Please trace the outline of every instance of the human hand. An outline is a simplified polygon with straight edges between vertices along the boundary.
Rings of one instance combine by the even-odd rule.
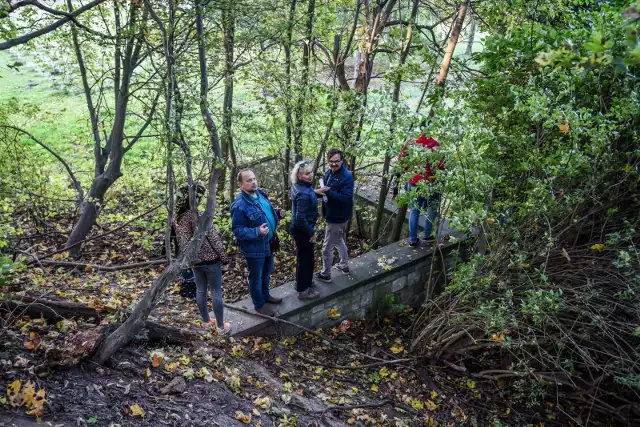
[[[261,236],[265,236],[269,233],[269,229],[266,223],[262,223],[264,224],[260,225],[259,230]]]
[[[315,190],[314,190],[317,195],[325,196],[326,192],[331,188],[327,186],[323,186],[319,188]]]

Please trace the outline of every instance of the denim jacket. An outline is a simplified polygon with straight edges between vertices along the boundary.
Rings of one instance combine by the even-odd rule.
[[[267,235],[261,236],[259,231],[260,225],[267,223],[267,217],[257,201],[252,200],[250,196],[246,194],[241,190],[231,206],[232,226],[232,230],[241,251],[245,258],[257,258],[266,257],[271,255],[270,243]],[[279,220],[278,213],[270,202],[273,216],[278,224]],[[263,190],[259,189],[260,194],[268,200],[267,195]]]
[[[317,196],[309,183],[303,182],[298,182],[292,186],[291,190],[292,208],[290,230],[292,234],[295,232],[303,233],[309,237],[314,236],[314,230],[318,217],[318,209]]]

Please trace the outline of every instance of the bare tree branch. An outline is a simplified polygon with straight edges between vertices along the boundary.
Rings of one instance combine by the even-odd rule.
[[[41,29],[16,38],[10,39],[1,43],[0,44],[0,50],[6,50],[12,47],[26,43],[33,39],[49,33],[70,21],[74,20],[74,18],[87,11],[105,2],[107,0],[95,0],[86,5],[65,16],[59,20]]]
[[[54,150],[50,148],[37,138],[27,131],[17,127],[9,125],[0,125],[0,129],[1,128],[11,129],[15,131],[26,135],[30,139],[43,148],[55,157],[63,165],[67,172],[77,192],[77,197],[78,203],[81,203],[84,198],[84,192],[80,183],[71,169],[67,162],[58,154]]]
[[[124,149],[124,153],[127,153],[132,147],[142,136],[144,132],[153,119],[160,95],[162,92],[162,90],[158,90],[147,119],[136,135],[129,143]]]

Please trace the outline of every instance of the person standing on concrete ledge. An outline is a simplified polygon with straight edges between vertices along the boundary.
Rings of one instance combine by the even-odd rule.
[[[317,197],[311,185],[313,178],[313,168],[309,161],[300,161],[295,165],[290,174],[292,209],[290,227],[291,234],[295,241],[297,253],[296,264],[296,288],[299,300],[307,300],[319,298],[319,293],[313,289],[314,257],[314,248],[316,240],[315,227],[318,216],[318,210]]]
[[[246,260],[249,273],[249,291],[256,311],[266,316],[275,316],[275,311],[264,304],[279,304],[283,299],[269,295],[270,277],[274,269],[274,252],[278,250],[279,242],[276,232],[280,218],[284,216],[284,210],[276,211],[263,190],[258,188],[257,178],[251,169],[245,169],[238,173],[237,180],[241,189],[231,207],[232,223],[232,230],[242,253]]]
[[[315,191],[316,195],[327,198],[323,205],[323,212],[326,219],[326,226],[322,252],[323,260],[323,266],[322,271],[315,273],[314,277],[318,280],[326,282],[331,282],[331,270],[333,262],[333,249],[337,247],[339,258],[336,268],[344,274],[349,274],[348,259],[348,251],[345,239],[347,224],[352,214],[353,204],[354,179],[352,173],[345,167],[343,153],[339,149],[333,148],[327,152],[327,159],[330,168],[323,178],[323,185]]]
[[[433,226],[436,222],[440,198],[440,194],[435,190],[436,174],[436,170],[444,170],[445,163],[443,159],[439,159],[437,163],[432,163],[427,159],[424,171],[413,176],[407,184],[407,191],[409,192],[418,190],[422,186],[426,184],[427,190],[427,196],[418,196],[412,205],[409,218],[409,238],[408,242],[410,247],[415,247],[419,245],[418,235],[419,219],[421,212],[426,212],[426,218],[423,236],[424,241],[432,239],[432,234]],[[415,142],[415,145],[428,149],[430,153],[434,153],[440,145],[438,141],[431,137],[426,135],[424,130]],[[401,153],[398,157],[399,161],[408,156],[407,145],[404,145]],[[398,193],[397,184],[393,189],[394,200]]]

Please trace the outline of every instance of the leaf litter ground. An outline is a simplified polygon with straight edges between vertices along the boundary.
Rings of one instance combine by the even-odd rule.
[[[13,318],[3,325],[0,352],[0,375],[5,391],[0,400],[0,425],[99,425],[277,425],[281,426],[334,425],[385,425],[404,426],[427,425],[486,425],[498,420],[504,425],[522,425],[521,410],[531,419],[531,411],[516,408],[490,398],[496,392],[462,375],[448,373],[435,367],[389,363],[368,365],[371,361],[340,350],[307,333],[292,337],[225,339],[201,331],[194,301],[179,296],[177,281],[163,297],[151,317],[168,324],[201,332],[200,339],[181,347],[164,346],[137,340],[117,354],[107,366],[99,367],[85,361],[64,370],[51,367],[51,354],[64,345],[64,338],[98,330],[90,319],[76,318],[54,322],[43,319]],[[14,281],[0,291],[82,303],[108,313],[102,323],[117,323],[158,274],[162,266],[114,272],[36,264],[17,275]],[[354,322],[349,329],[337,327],[323,332],[337,342],[379,359],[391,360],[407,357],[413,312],[407,309],[393,317]],[[137,223],[132,229],[86,245],[81,262],[106,266],[162,258],[160,231],[152,232],[151,245],[145,244],[149,229]],[[247,295],[244,262],[236,250],[230,247],[231,262],[224,276],[225,301],[234,301]],[[286,235],[273,279],[273,286],[292,280],[294,271],[294,249]],[[53,233],[46,241],[30,248],[37,253],[45,253],[64,244],[63,236]],[[356,256],[365,248],[361,239],[350,238],[350,256]],[[553,404],[549,404],[540,420],[554,424]],[[38,392],[44,404],[32,404]],[[336,406],[348,408],[339,410],[328,409]],[[43,232],[31,229],[24,234]],[[66,261],[64,254],[54,259]]]

